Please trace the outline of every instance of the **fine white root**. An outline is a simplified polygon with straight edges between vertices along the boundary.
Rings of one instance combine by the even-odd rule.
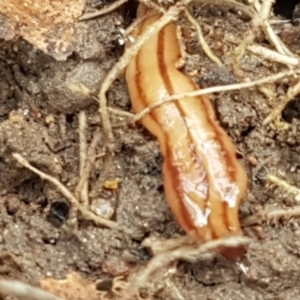
[[[87,152],[87,158],[86,158],[84,166],[80,175],[80,178],[78,183],[75,189],[75,197],[78,198],[81,193],[81,192],[85,185],[87,185],[88,179],[90,175],[90,173],[94,165],[96,158],[96,148],[100,141],[101,137],[101,133],[99,129],[95,131],[92,141],[89,148]]]
[[[203,89],[200,89],[196,91],[179,94],[176,94],[156,102],[155,104],[147,107],[137,114],[135,116],[131,122],[133,123],[139,120],[154,109],[167,102],[174,101],[188,97],[195,97],[209,94],[213,93],[244,89],[253,87],[258,86],[263,84],[275,82],[281,79],[294,76],[297,77],[300,73],[300,69],[295,70],[291,70],[278,73],[255,81],[239,83],[235,84],[221,86],[217,86]]]
[[[79,18],[80,22],[81,21],[92,19],[109,13],[113,11],[128,1],[126,0],[117,0],[110,5],[100,10],[98,10],[95,12],[90,13],[86,13]]]
[[[260,56],[261,58],[275,62],[284,64],[288,66],[295,66],[299,65],[299,58],[295,57],[288,56],[288,55],[277,52],[261,46],[259,45],[251,45],[247,47],[248,50],[253,53]]]
[[[296,217],[300,217],[300,206],[298,205],[291,208],[285,209],[281,208],[277,209],[272,209],[270,210],[266,209],[258,211],[257,213],[246,218],[242,222],[244,226],[249,226],[257,224],[261,224],[262,222],[270,220],[276,218],[286,217],[287,218]],[[273,184],[274,184],[283,189],[288,193],[292,193],[295,197],[295,201],[299,203],[300,201],[300,189],[290,184],[286,181],[272,174],[267,174],[266,180]]]
[[[33,300],[65,300],[63,299],[58,297],[40,288],[29,285],[20,281],[12,280],[2,280],[4,279],[0,280],[0,293],[6,295],[8,295],[24,299]]]
[[[57,179],[41,171],[34,167],[23,157],[17,153],[13,153],[13,157],[24,167],[30,170],[34,173],[38,175],[42,179],[46,180],[53,184],[61,193],[63,195],[69,200],[72,206],[76,209],[87,219],[93,221],[97,225],[106,227],[111,228],[120,229],[117,223],[113,221],[106,219],[96,215],[81,205],[72,193]]]
[[[220,59],[212,52],[203,35],[201,28],[199,24],[191,14],[187,8],[186,7],[184,11],[186,16],[190,23],[194,26],[196,30],[199,43],[206,55],[214,62],[219,66],[221,66],[223,65]]]
[[[246,245],[250,243],[251,239],[246,237],[241,236],[239,237],[232,237],[211,241],[201,245],[190,245],[184,246],[161,253],[152,258],[146,267],[146,268],[134,275],[134,278],[132,278],[130,286],[130,290],[135,291],[144,286],[147,282],[151,274],[157,270],[167,266],[174,261],[179,260],[184,260],[192,262],[198,260],[200,256],[204,254],[215,250],[220,247],[235,247],[241,245]]]
[[[87,158],[87,142],[86,137],[87,121],[86,112],[82,110],[82,111],[79,112],[78,120],[79,124],[79,173],[80,177],[82,176],[86,162]],[[86,180],[85,182],[81,188],[80,192],[76,198],[86,207],[88,207],[89,202],[88,195],[88,184]]]
[[[291,193],[295,195],[295,200],[298,202],[300,202],[300,189],[292,185],[291,185],[284,180],[283,180],[272,174],[268,174],[266,177],[267,180],[272,183],[275,184],[281,188],[282,188],[288,192],[289,193]]]
[[[271,113],[267,116],[263,122],[263,125],[267,125],[268,124],[277,118],[281,113],[290,100],[294,99],[300,92],[300,79],[294,86],[290,86],[285,96],[281,99],[280,104],[276,106]]]

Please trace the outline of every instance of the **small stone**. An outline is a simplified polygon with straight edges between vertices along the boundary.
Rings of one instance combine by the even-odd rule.
[[[110,256],[103,261],[102,266],[102,271],[111,275],[115,277],[120,276],[122,276],[128,274],[129,270],[129,267],[125,261],[118,257],[114,256]]]
[[[10,194],[12,195],[8,195],[5,202],[5,206],[8,214],[10,215],[14,215],[18,210],[20,205],[20,201],[18,196],[14,194]]]

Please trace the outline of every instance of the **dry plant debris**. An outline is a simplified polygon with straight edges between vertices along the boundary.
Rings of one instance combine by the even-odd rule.
[[[298,202],[300,202],[300,189],[287,183],[286,181],[281,179],[274,175],[270,174],[268,174],[266,178],[267,178],[268,181],[275,184],[284,189],[289,193],[291,193],[295,195],[295,200]]]
[[[220,93],[226,91],[240,90],[243,89],[250,88],[264,84],[276,82],[284,78],[291,77],[295,77],[300,75],[300,68],[295,70],[290,70],[282,72],[266,77],[257,80],[235,84],[223,86],[216,86],[195,91],[176,95],[172,95],[166,98],[159,101],[153,105],[146,108],[138,114],[135,115],[131,121],[131,122],[135,122],[139,120],[154,109],[159,106],[169,101],[175,101],[187,97],[191,97],[210,94],[213,93]],[[276,115],[280,114],[280,110],[276,110]],[[285,107],[283,105],[282,109]]]
[[[173,261],[182,260],[193,262],[197,261],[204,254],[215,251],[218,248],[224,246],[224,247],[231,246],[245,245],[249,244],[251,240],[247,237],[230,237],[217,240],[210,241],[203,244],[194,243],[189,245],[188,244],[184,244],[176,248],[159,253],[153,257],[145,268],[133,275],[130,281],[129,291],[135,292],[140,288],[146,286],[150,276],[152,274],[157,270],[161,269],[164,267],[168,267]],[[163,246],[159,246],[155,245],[155,248],[163,248]],[[179,237],[180,242],[185,240]]]
[[[221,61],[211,50],[203,35],[200,24],[197,21],[192,15],[186,7],[184,11],[187,18],[191,24],[195,27],[200,45],[201,45],[203,50],[208,57],[219,66],[222,66],[222,62]]]
[[[129,293],[128,289],[129,283],[125,280],[123,276],[116,277],[112,280],[111,287],[108,288],[108,290],[97,290],[96,283],[87,281],[74,272],[67,274],[66,279],[61,280],[57,280],[52,278],[47,278],[41,281],[40,284],[42,288],[52,294],[62,298],[65,300],[107,300],[111,299],[120,300],[137,300],[142,299],[134,293]],[[53,298],[53,300],[60,300],[60,298]],[[142,298],[146,300],[148,299]]]
[[[118,8],[120,6],[127,2],[127,0],[117,0],[110,5],[94,12],[85,13],[83,16],[81,16],[79,20],[82,21],[98,17],[111,12]]]
[[[38,0],[0,0],[0,13],[6,16],[8,25],[11,29],[8,35],[1,37],[8,40],[12,38],[12,32],[14,32],[14,38],[22,37],[39,49],[51,55],[58,60],[65,60],[70,53],[70,46],[74,30],[73,26],[77,18],[79,18],[83,11],[85,6],[86,0],[76,0],[72,1],[62,0],[54,0],[50,1]]]
[[[277,186],[288,193],[294,195],[294,199],[297,205],[294,207],[290,208],[266,209],[258,211],[256,214],[250,216],[243,220],[243,224],[246,226],[250,226],[255,224],[259,224],[265,221],[269,222],[267,221],[274,219],[285,218],[300,217],[300,207],[298,204],[300,201],[300,189],[297,187],[290,184],[285,180],[278,177],[272,174],[267,174],[266,179],[269,183]]]
[[[63,299],[56,296],[52,293],[36,287],[34,287],[20,281],[10,280],[0,280],[0,293],[4,295],[8,295],[16,297],[23,299],[38,300],[42,299],[45,300],[63,300]]]
[[[46,278],[40,282],[41,287],[47,291],[60,297],[66,300],[87,300],[85,299],[93,300],[97,300],[101,299],[99,293],[96,289],[95,284],[87,281],[81,278],[77,273],[73,272],[67,275],[66,279],[61,280],[57,280],[52,278]]]
[[[118,224],[115,222],[101,217],[96,215],[86,208],[79,203],[77,198],[57,179],[41,171],[34,167],[23,157],[19,153],[14,153],[13,156],[18,162],[19,164],[35,173],[43,179],[48,181],[52,183],[61,193],[63,195],[69,200],[73,208],[81,212],[84,217],[89,220],[93,221],[96,225],[111,228],[118,228]],[[118,229],[123,230],[121,228]]]

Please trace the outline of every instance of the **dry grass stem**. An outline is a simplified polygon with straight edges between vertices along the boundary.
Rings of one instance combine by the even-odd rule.
[[[253,6],[243,4],[234,0],[195,0],[192,2],[198,2],[207,4],[220,5],[230,6],[232,8],[240,11],[252,18],[254,17],[256,13],[255,12],[252,7]]]
[[[87,184],[90,173],[94,165],[96,158],[96,149],[101,139],[101,134],[100,129],[97,129],[94,133],[92,141],[89,148],[87,152],[87,155],[84,166],[80,175],[80,178],[78,183],[75,189],[75,198],[79,197],[85,185]]]
[[[139,272],[132,278],[130,286],[130,290],[135,291],[139,288],[145,286],[151,274],[157,270],[168,266],[172,262],[178,260],[184,260],[193,262],[200,258],[198,257],[205,253],[213,251],[222,246],[227,247],[233,247],[241,245],[247,245],[251,241],[249,238],[241,236],[242,237],[233,237],[211,241],[201,245],[193,245],[183,246],[179,248],[175,249],[159,254],[151,259],[146,268]]]
[[[170,279],[166,279],[165,281],[166,285],[170,290],[174,298],[174,300],[186,300],[180,291],[177,287]]]
[[[37,300],[65,300],[52,294],[40,288],[34,287],[20,281],[12,280],[0,280],[0,291],[2,294],[20,298],[24,299]]]
[[[261,5],[259,1],[260,0],[248,0],[249,3],[253,2],[252,3],[252,4],[257,11],[260,11],[261,7]]]
[[[300,69],[295,70],[291,70],[278,73],[258,80],[254,81],[235,84],[230,85],[218,86],[208,88],[186,93],[173,95],[158,102],[153,105],[149,106],[136,115],[131,122],[135,122],[139,120],[154,109],[165,103],[189,97],[195,97],[209,94],[213,93],[244,89],[247,88],[251,88],[263,84],[275,82],[281,79],[293,76],[296,76],[300,74]]]
[[[87,121],[86,112],[84,111],[80,111],[79,114],[78,118],[79,126],[79,174],[81,178],[83,173],[83,172],[85,164],[86,164],[87,156],[87,142],[86,137]],[[85,207],[88,207],[89,200],[88,197],[88,185],[87,180],[83,185],[80,192],[76,198],[81,202],[82,202]]]
[[[139,0],[140,3],[143,3],[148,7],[159,13],[164,14],[166,13],[166,10],[161,6],[157,4],[153,1],[149,0]]]
[[[273,209],[269,211],[265,210],[261,210],[255,214],[244,219],[242,222],[244,226],[249,226],[257,224],[261,224],[264,221],[275,218],[286,217],[293,217],[300,216],[300,206],[297,206],[292,208],[286,209]],[[283,180],[272,174],[267,174],[266,178],[269,182],[274,184],[283,189],[288,193],[294,194],[295,196],[295,200],[300,203],[300,189],[294,186],[289,184],[287,181]]]
[[[270,212],[266,213],[266,217],[269,219],[275,218],[286,217],[288,218],[300,216],[300,206],[295,206],[297,207],[286,209],[277,209]]]
[[[79,19],[79,21],[82,21],[92,19],[109,13],[113,11],[128,1],[129,0],[118,0],[112,3],[112,4],[97,11],[96,12],[88,13],[83,14]]]
[[[262,0],[262,4],[259,8],[258,6],[259,10],[260,16],[264,22],[265,19],[266,20],[268,20],[273,4],[274,0],[264,0],[263,2]]]
[[[300,63],[299,58],[288,56],[261,46],[259,45],[252,45],[247,47],[247,49],[251,52],[260,56],[261,58],[275,62],[284,64],[288,66],[296,66]]]
[[[93,95],[93,91],[81,83],[68,83],[67,86],[72,92],[79,93],[84,96],[89,97],[96,101],[98,104],[99,100],[99,99]],[[134,115],[132,113],[118,109],[117,109],[109,107],[107,109],[110,113],[124,117],[133,117]],[[99,123],[100,121],[100,115],[99,117]]]
[[[300,189],[292,185],[291,185],[284,180],[279,178],[276,176],[272,174],[268,174],[266,177],[266,178],[269,182],[273,183],[287,191],[289,193],[291,193],[295,195],[296,196],[295,199],[297,202],[300,202]]]
[[[130,118],[134,117],[134,114],[129,112],[118,109],[108,107],[108,111],[112,113],[121,117]]]
[[[273,4],[274,0],[265,0],[261,3],[263,4],[258,8],[257,13],[258,13],[256,17],[252,20],[255,30],[260,27],[262,28],[264,32],[266,37],[269,41],[272,45],[273,44],[276,49],[279,53],[293,57],[295,57],[295,56],[285,45],[280,39],[269,24],[269,18]]]
[[[93,221],[96,225],[111,228],[118,228],[118,224],[115,222],[101,217],[96,215],[82,206],[71,192],[57,179],[39,170],[34,167],[23,157],[17,153],[13,153],[13,157],[24,167],[30,170],[34,173],[38,175],[41,179],[46,180],[53,184],[61,193],[63,195],[69,200],[71,205],[76,209],[88,220]]]
[[[206,55],[214,62],[219,66],[222,66],[222,63],[220,59],[212,52],[203,35],[201,28],[199,24],[191,14],[187,8],[185,8],[184,11],[186,16],[190,23],[194,26],[196,30],[199,43]]]
[[[157,11],[153,10],[155,11],[150,11],[145,14],[145,15],[140,18],[137,19],[132,23],[128,26],[124,32],[125,36],[129,41],[134,42],[134,38],[130,37],[130,33],[146,19],[151,16],[157,14]]]
[[[186,235],[175,238],[170,238],[166,239],[160,238],[153,236],[146,238],[142,241],[142,247],[148,248],[152,256],[156,256],[157,255],[173,249],[178,248],[184,245],[195,244],[195,242],[190,236]]]
[[[300,92],[300,80],[299,80],[296,85],[289,87],[287,94],[280,100],[280,102],[265,119],[263,122],[263,125],[267,125],[268,124],[278,117],[281,113],[290,100],[294,99]]]
[[[251,226],[259,224],[261,224],[264,222],[272,219],[281,218],[286,217],[284,218],[299,217],[300,215],[300,206],[294,206],[296,207],[285,209],[282,208],[278,209],[273,209],[269,211],[260,211],[255,214],[250,216],[246,218],[242,222],[244,226]]]
[[[235,56],[233,60],[235,64],[235,70],[238,61],[243,54],[246,48],[252,44],[256,36],[255,32],[256,33],[262,29],[266,37],[270,43],[274,45],[275,49],[281,54],[293,58],[297,58],[285,45],[276,34],[272,28],[269,23],[269,18],[273,4],[273,0],[264,0],[261,5],[258,1],[253,1],[252,5],[245,5],[234,0],[210,0],[209,3],[213,4],[222,5],[226,5],[230,6],[235,9],[237,9],[251,17],[252,21],[252,27],[246,35],[241,43],[237,48],[235,52]],[[204,2],[201,0],[198,2]]]

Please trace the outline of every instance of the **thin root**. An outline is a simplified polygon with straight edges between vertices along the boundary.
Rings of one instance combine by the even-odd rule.
[[[269,211],[265,210],[261,210],[255,214],[244,219],[242,222],[244,226],[249,226],[257,224],[261,224],[264,221],[269,220],[274,218],[289,217],[293,217],[300,216],[300,206],[297,206],[292,208],[286,209],[273,209]],[[268,174],[266,177],[267,180],[272,183],[287,191],[287,192],[295,195],[295,200],[300,203],[300,189],[292,185],[272,174]]]
[[[256,37],[256,33],[262,30],[265,36],[270,43],[275,47],[276,51],[284,57],[284,63],[294,67],[296,59],[298,62],[299,60],[296,55],[294,55],[280,39],[274,31],[269,22],[269,16],[270,16],[274,0],[263,0],[261,5],[259,1],[253,1],[252,6],[250,5],[247,6],[238,2],[234,0],[210,0],[209,3],[214,4],[223,5],[227,5],[239,10],[245,13],[251,17],[252,28],[248,31],[243,40],[240,44],[236,49],[233,59],[234,70],[239,71],[239,66],[238,62],[241,57],[246,49],[250,47],[251,52],[258,49],[253,49],[251,45]],[[275,55],[272,52],[272,56],[268,57],[268,59],[273,61],[278,62],[279,55]],[[259,48],[260,55],[266,56],[268,51],[260,51],[263,50]]]
[[[295,200],[298,202],[300,202],[300,189],[292,185],[291,185],[284,180],[283,180],[272,174],[268,174],[266,177],[266,179],[270,182],[275,184],[280,187],[284,189],[289,193],[291,193],[295,195]]]
[[[148,251],[152,254],[150,255],[155,256],[159,254],[164,253],[173,249],[178,248],[183,245],[193,244],[195,243],[193,239],[189,236],[185,235],[180,237],[174,238],[170,238],[166,239],[160,238],[153,236],[146,238],[142,241],[142,247],[148,248]]]
[[[79,169],[80,177],[82,177],[87,158],[87,144],[86,135],[87,121],[86,112],[82,110],[79,113],[78,119],[79,125]],[[85,207],[88,207],[89,202],[88,195],[88,185],[86,180],[82,187],[76,198],[81,202],[82,202]]]
[[[79,181],[75,189],[75,197],[77,200],[83,190],[85,185],[87,185],[88,179],[91,171],[93,167],[97,156],[96,153],[96,148],[99,143],[101,138],[101,134],[100,129],[97,129],[94,133],[92,141],[88,150],[87,153],[84,166],[81,172]]]
[[[297,84],[293,86],[289,87],[287,94],[281,99],[281,103],[275,108],[273,110],[266,118],[263,122],[263,125],[267,125],[268,124],[278,117],[281,113],[290,100],[294,99],[300,92],[300,79]]]
[[[169,279],[166,279],[165,281],[166,285],[170,290],[172,294],[175,299],[176,300],[185,300],[184,296],[182,294],[175,284]]]
[[[199,96],[218,92],[222,92],[242,89],[249,88],[264,84],[269,83],[275,82],[283,78],[299,75],[300,73],[300,69],[296,70],[291,70],[278,73],[255,81],[235,84],[230,85],[218,86],[208,88],[186,93],[176,94],[156,102],[155,104],[147,107],[137,114],[135,116],[131,121],[132,123],[136,122],[152,111],[154,109],[165,103],[182,99],[188,97],[195,97]]]
[[[281,209],[273,209],[269,211],[264,211],[262,210],[253,215],[250,216],[246,218],[242,222],[244,226],[250,226],[260,224],[269,220],[279,218],[286,217],[284,218],[299,217],[300,215],[300,206],[295,206],[295,207],[287,209],[279,208]]]
[[[280,53],[258,45],[252,45],[247,47],[248,50],[254,54],[256,54],[263,58],[263,59],[275,62],[284,64],[288,66],[297,66],[299,63],[299,58],[288,56],[286,54],[282,54]]]
[[[106,219],[96,215],[82,206],[71,192],[57,179],[39,170],[34,167],[23,157],[19,154],[17,153],[13,153],[13,157],[17,160],[19,164],[37,174],[41,179],[46,180],[53,184],[70,202],[73,207],[80,211],[83,216],[87,219],[93,221],[96,225],[110,228],[119,229],[117,223],[113,221]]]
[[[272,45],[273,44],[276,49],[279,53],[293,57],[295,57],[296,56],[292,53],[290,51],[284,44],[276,34],[270,25],[268,20],[270,15],[273,4],[273,0],[264,0],[260,6],[256,7],[257,13],[253,19],[252,20],[254,31],[258,30],[258,28],[262,28],[264,32],[266,37],[269,41]]]
[[[201,28],[199,24],[191,14],[187,8],[185,8],[184,11],[187,18],[191,24],[195,27],[197,34],[199,43],[201,46],[206,55],[214,62],[219,66],[222,66],[222,62],[221,61],[211,50],[203,35]]]
[[[126,0],[117,0],[110,5],[102,9],[95,12],[90,13],[86,13],[79,18],[79,21],[82,21],[92,19],[109,13],[113,11],[128,1]]]
[[[157,270],[167,266],[172,262],[178,260],[184,260],[193,262],[200,258],[198,257],[205,253],[213,251],[218,248],[222,246],[227,247],[232,247],[249,244],[250,239],[246,237],[229,237],[231,238],[222,239],[211,241],[201,245],[193,245],[183,246],[177,249],[175,249],[159,254],[151,259],[146,268],[139,272],[132,278],[130,286],[130,290],[135,291],[139,288],[145,286],[151,274]]]
[[[41,300],[39,299],[48,300],[65,300],[52,294],[40,288],[34,287],[20,281],[10,280],[0,280],[0,292],[3,294],[12,296],[24,299]]]

